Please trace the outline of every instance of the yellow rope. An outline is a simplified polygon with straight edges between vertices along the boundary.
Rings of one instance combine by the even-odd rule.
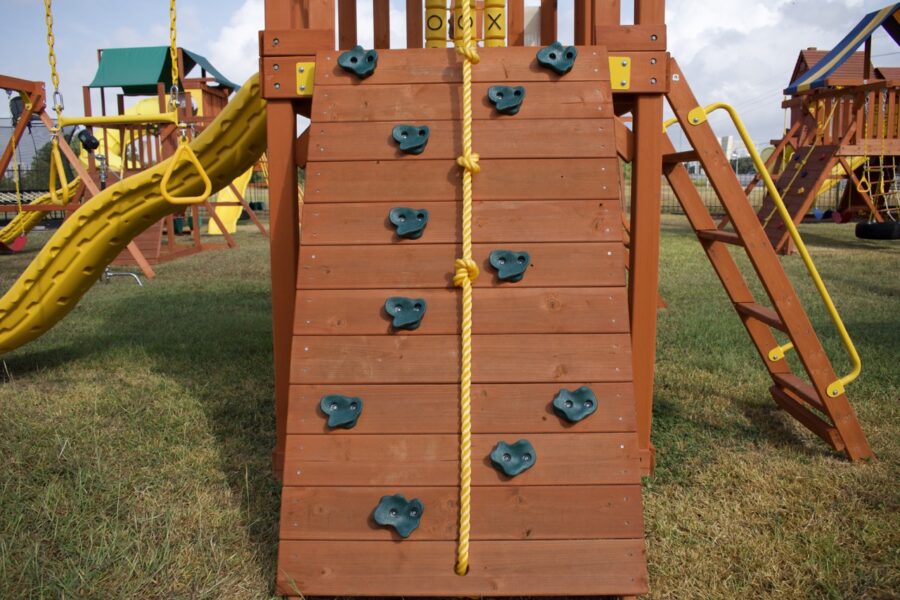
[[[459,575],[466,575],[468,569],[471,510],[471,421],[472,339],[472,286],[479,273],[479,269],[472,257],[472,176],[480,171],[479,156],[472,151],[472,66],[480,61],[476,46],[473,42],[471,7],[470,0],[456,0],[462,3],[462,23],[470,24],[464,28],[463,43],[457,50],[465,59],[462,66],[463,76],[462,154],[456,161],[462,169],[462,189],[463,193],[462,220],[462,257],[456,260],[453,281],[455,285],[462,288],[460,407],[460,471],[458,547],[455,571]]]

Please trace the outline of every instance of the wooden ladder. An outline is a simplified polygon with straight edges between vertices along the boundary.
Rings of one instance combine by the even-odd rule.
[[[680,202],[707,255],[758,351],[773,381],[770,391],[776,403],[837,451],[844,451],[851,460],[871,458],[873,454],[854,412],[845,394],[834,397],[827,395],[826,388],[838,378],[818,337],[769,239],[708,122],[693,124],[687,115],[699,105],[674,59],[671,63],[671,83],[668,100],[695,152],[676,153],[668,137],[664,136],[663,171]],[[733,232],[718,228],[681,161],[690,159],[700,161],[733,227]],[[771,308],[756,301],[727,246],[738,246],[744,249],[771,302]],[[792,372],[787,360],[770,361],[769,352],[779,346],[772,329],[783,332],[789,337],[809,379],[805,380]]]

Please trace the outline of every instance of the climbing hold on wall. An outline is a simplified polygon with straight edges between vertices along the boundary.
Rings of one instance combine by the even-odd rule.
[[[560,42],[556,41],[538,51],[537,56],[538,63],[542,66],[549,68],[558,74],[563,75],[567,73],[573,68],[575,60],[577,56],[577,49],[573,46],[564,47]]]
[[[401,537],[406,538],[418,527],[425,507],[419,499],[414,499],[407,501],[403,495],[396,494],[391,496],[386,495],[381,498],[373,513],[373,518],[379,525],[393,527]]]
[[[801,178],[805,178],[807,176],[808,172],[804,170],[805,171],[801,171],[800,176]]]
[[[507,250],[497,250],[490,253],[489,260],[491,266],[497,270],[499,279],[504,281],[517,282],[522,280],[525,272],[530,263],[530,255],[526,252],[515,252]]]
[[[421,237],[428,222],[429,216],[429,212],[424,209],[415,209],[404,207],[397,207],[390,210],[389,215],[389,220],[396,228],[396,232],[399,237],[411,239],[417,239]]]
[[[422,154],[428,141],[430,131],[429,127],[424,125],[420,126],[408,125],[396,125],[392,131],[393,138],[399,145],[401,151],[412,154]]]
[[[597,398],[590,388],[583,386],[573,391],[561,389],[553,399],[552,404],[554,411],[562,418],[573,423],[579,422],[594,413],[597,409]]]
[[[327,424],[329,428],[344,428],[348,429],[354,427],[361,414],[363,406],[363,401],[359,398],[335,394],[331,394],[322,397],[320,401],[320,409],[328,418]]]
[[[504,114],[513,115],[518,114],[525,97],[525,88],[521,86],[512,87],[508,86],[491,86],[488,91],[488,98],[495,106],[497,111]]]
[[[378,56],[376,50],[365,50],[362,46],[358,45],[350,50],[344,52],[339,56],[338,61],[339,66],[345,70],[355,75],[360,79],[366,78],[373,74],[376,68]]]
[[[414,330],[419,327],[427,309],[427,305],[425,299],[414,299],[406,297],[394,296],[387,299],[384,306],[386,312],[392,319],[392,326],[397,329]]]
[[[536,453],[531,443],[525,439],[521,439],[513,444],[508,444],[502,441],[497,444],[491,453],[490,457],[493,464],[497,469],[508,476],[513,477],[525,471],[533,466],[536,461]]]

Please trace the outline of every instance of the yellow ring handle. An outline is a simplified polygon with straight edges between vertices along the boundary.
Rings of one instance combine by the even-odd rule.
[[[212,185],[210,180],[199,160],[189,144],[182,140],[179,145],[176,151],[170,160],[168,166],[163,175],[160,185],[160,192],[163,198],[172,205],[188,205],[201,203],[208,199],[212,191]],[[171,194],[168,188],[170,178],[178,164],[182,160],[194,165],[204,184],[204,190],[200,195],[194,196],[175,196]]]
[[[54,136],[51,143],[51,152],[49,174],[49,189],[51,204],[59,206],[65,206],[69,199],[68,182],[58,144],[58,138]],[[57,180],[60,184],[60,188],[56,188]]]

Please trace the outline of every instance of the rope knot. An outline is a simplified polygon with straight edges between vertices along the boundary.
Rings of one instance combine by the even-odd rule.
[[[480,273],[477,263],[473,260],[460,258],[455,260],[455,270],[453,280],[454,284],[458,287],[463,287],[467,281],[470,285],[476,280]]]
[[[459,166],[474,174],[480,172],[480,166],[479,164],[480,156],[476,153],[469,151],[458,157],[456,161]]]
[[[458,53],[462,55],[472,64],[478,64],[480,61],[480,57],[477,51],[477,47],[473,44],[472,46],[466,45],[457,47]]]

